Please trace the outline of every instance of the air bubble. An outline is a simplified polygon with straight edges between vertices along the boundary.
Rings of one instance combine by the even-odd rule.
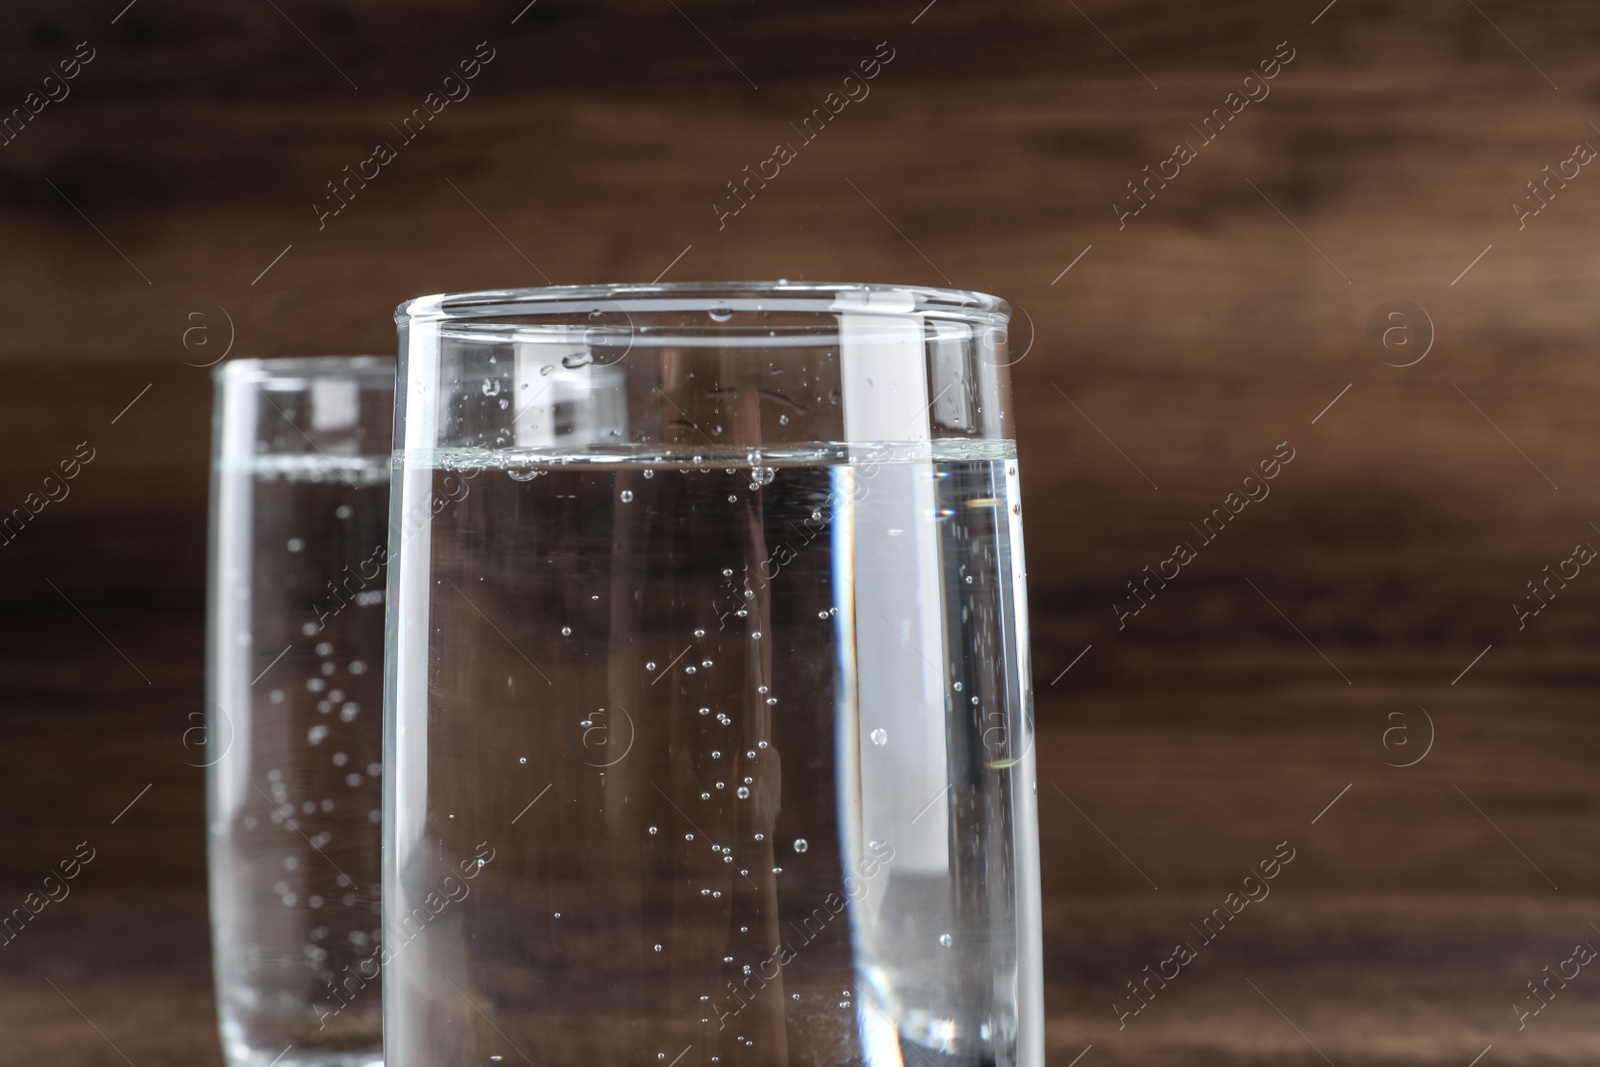
[[[694,839],[694,835],[691,833],[686,833],[684,840],[692,842]]]
[[[795,853],[805,853],[809,847],[808,842],[803,838],[794,840],[793,846]]]
[[[620,494],[620,499],[622,503],[631,503],[634,497],[634,496],[631,490],[623,490]]]
[[[642,477],[646,479],[650,479],[654,477],[655,471],[647,469],[642,472]]]
[[[656,667],[656,663],[653,661],[647,661],[644,668],[648,671],[653,671]]]
[[[497,396],[501,391],[501,382],[499,378],[495,377],[488,377],[483,379],[481,387],[482,391],[485,396]]]
[[[654,951],[659,953],[663,951],[663,945],[659,944],[654,944]]]
[[[700,639],[706,637],[706,631],[703,629],[697,629],[693,632],[693,636],[697,639]]]
[[[888,738],[886,730],[880,728],[872,730],[870,737],[873,744],[880,747],[886,745]]]
[[[730,320],[733,314],[731,309],[717,307],[709,310],[708,315],[713,321],[720,322],[726,322]]]
[[[648,833],[652,836],[658,835],[659,831],[658,827],[654,826],[648,827]]]
[[[750,795],[750,790],[746,787],[741,786],[736,790],[736,794],[739,799],[748,799]]]
[[[702,716],[710,715],[710,711],[709,707],[701,707],[698,713]]]
[[[704,792],[700,795],[702,800],[709,800],[711,795],[709,792]]]
[[[572,630],[570,626],[563,626],[560,631],[563,636],[571,636]]]
[[[953,947],[953,938],[951,934],[946,933],[939,936],[939,942],[943,947],[948,948]]]

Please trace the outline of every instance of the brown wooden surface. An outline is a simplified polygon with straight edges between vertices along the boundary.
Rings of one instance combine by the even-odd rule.
[[[1593,1063],[1600,980],[1585,973],[1520,1033],[1510,1005],[1600,923],[1600,730],[1595,719],[1600,578],[1585,571],[1520,632],[1510,604],[1582,540],[1600,544],[1600,372],[1595,365],[1600,177],[1587,168],[1520,232],[1509,202],[1595,130],[1600,12],[1585,4],[1344,1],[1284,4],[1011,3],[866,4],[625,4],[513,3],[191,3],[117,0],[74,5],[17,0],[0,13],[0,105],[12,107],[81,39],[98,49],[72,89],[0,153],[0,277],[10,298],[0,342],[0,508],[15,506],[84,439],[97,458],[0,556],[0,904],[10,907],[82,839],[100,850],[71,895],[0,952],[0,1063],[217,1063],[204,918],[202,773],[184,764],[183,732],[201,707],[208,379],[179,339],[193,309],[238,356],[393,350],[392,307],[406,296],[490,286],[651,279],[675,260],[668,279],[789,277],[950,284],[1000,293],[1026,311],[1037,338],[1015,373],[1035,635],[1051,1062],[1097,1064],[1462,1064]],[[498,51],[466,102],[451,106],[321,233],[310,203],[482,39]],[[1121,1032],[1110,1004],[1283,839],[1299,851],[1274,888]],[[882,40],[897,50],[871,89],[720,232],[710,205]],[[1144,612],[1119,631],[1111,603],[1285,439],[1296,459]],[[1297,58],[1121,232],[1110,204],[1285,39]],[[1369,314],[1398,297],[1423,305],[1438,331],[1427,359],[1403,370],[1380,363],[1365,341]],[[1437,729],[1432,751],[1404,770],[1377,740],[1388,712],[1422,707]]]

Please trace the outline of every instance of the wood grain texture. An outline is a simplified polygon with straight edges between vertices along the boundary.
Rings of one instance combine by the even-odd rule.
[[[1595,995],[1582,978],[1521,1032],[1509,1005],[1600,918],[1600,730],[1593,719],[1600,580],[1584,571],[1521,628],[1511,606],[1580,542],[1600,543],[1600,375],[1594,363],[1600,177],[1585,168],[1520,227],[1511,203],[1583,141],[1600,146],[1593,5],[1482,3],[976,4],[606,4],[491,2],[203,4],[149,0],[73,6],[18,0],[0,14],[0,106],[13,107],[81,40],[97,49],[65,100],[48,105],[0,155],[0,279],[11,299],[0,341],[0,510],[17,505],[83,440],[97,451],[71,490],[0,549],[0,890],[18,899],[81,839],[101,850],[81,889],[0,954],[0,1063],[216,1062],[204,919],[202,780],[181,742],[202,702],[206,471],[210,396],[205,350],[181,343],[198,310],[214,344],[248,356],[393,350],[393,306],[423,292],[632,279],[672,278],[781,277],[946,283],[1003,294],[1022,310],[1015,343],[1033,346],[1014,371],[1034,629],[1052,1063],[1103,1064],[1463,1064],[1592,1063]],[[1273,891],[1123,1030],[1111,1006],[1134,978],[1284,839],[1299,851]],[[497,51],[467,100],[450,105],[322,230],[311,205],[483,40]],[[720,229],[714,204],[883,40],[896,57],[796,160]],[[1368,347],[1369,316],[1395,298],[1422,305],[1437,334],[1426,360],[1397,369]],[[1209,543],[1193,529],[1284,441],[1296,451],[1270,488]],[[1285,40],[1296,58],[1208,144],[1191,129]],[[1112,204],[1180,141],[1197,155],[1120,230]],[[1131,618],[1127,585],[1187,540],[1198,556]],[[1432,717],[1434,747],[1409,769],[1379,740],[1398,710],[1420,732],[1419,707]]]

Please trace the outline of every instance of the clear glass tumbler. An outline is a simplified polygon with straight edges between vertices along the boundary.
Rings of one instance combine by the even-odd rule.
[[[394,360],[372,356],[225,362],[216,368],[211,537],[207,730],[210,897],[217,1001],[225,1057],[231,1067],[381,1064],[380,929],[381,695]]]
[[[803,1065],[1043,1065],[1036,796],[1018,480],[1007,404],[1007,304],[981,293],[781,282],[551,288],[422,298],[403,305],[387,665],[384,897],[386,1062],[392,1067],[524,1062],[541,1067]]]

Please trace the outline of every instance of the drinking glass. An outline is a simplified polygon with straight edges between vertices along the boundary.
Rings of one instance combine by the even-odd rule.
[[[230,1067],[361,1066],[381,1063],[379,868],[382,759],[380,714],[394,360],[373,356],[223,362],[214,372],[215,392],[206,739],[210,892],[217,1005],[225,1056]]]
[[[542,1067],[804,1065],[1043,1065],[1036,797],[1018,480],[1007,397],[1008,305],[984,294],[903,287],[774,282],[567,287],[427,297],[402,305],[386,693],[384,864],[386,1062],[392,1067],[519,1062]]]

